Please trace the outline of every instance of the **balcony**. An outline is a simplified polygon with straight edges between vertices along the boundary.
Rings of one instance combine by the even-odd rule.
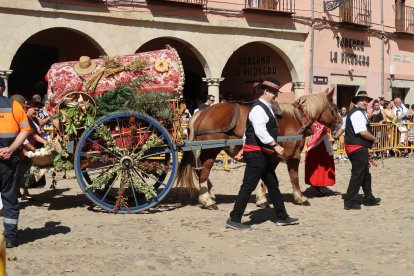
[[[372,27],[371,26],[372,19],[371,14],[372,11],[371,6],[371,0],[349,0],[342,4],[339,8],[339,16],[341,20],[344,25],[351,25],[366,28]]]
[[[206,6],[208,2],[208,0],[146,0],[147,2],[158,3],[162,3],[175,5],[188,6],[199,7],[201,8]]]
[[[258,12],[273,13],[277,13],[281,15],[284,15],[289,16],[295,13],[295,0],[245,0],[245,7],[243,10],[246,12]]]
[[[396,33],[409,34],[414,35],[414,8],[412,7],[407,6],[402,3],[395,3],[395,23]]]

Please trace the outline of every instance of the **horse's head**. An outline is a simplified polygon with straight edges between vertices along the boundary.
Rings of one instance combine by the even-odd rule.
[[[341,116],[339,115],[339,111],[337,106],[333,101],[333,95],[335,89],[333,85],[329,90],[329,88],[324,91],[325,97],[326,95],[324,106],[321,111],[319,116],[316,120],[329,128],[333,131],[341,126],[342,120]]]
[[[317,121],[324,125],[332,130],[336,129],[339,124],[340,127],[342,120],[339,114],[337,106],[333,103],[333,99],[334,87],[321,93],[310,95],[306,95],[301,97],[293,103],[295,116],[301,125],[301,130],[306,135],[310,135],[310,127],[314,121]]]

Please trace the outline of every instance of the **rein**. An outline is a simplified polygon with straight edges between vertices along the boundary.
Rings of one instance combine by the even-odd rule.
[[[311,118],[310,117],[303,103],[295,103],[294,106],[294,112],[296,120],[298,121],[301,126],[295,135],[299,135],[300,134],[304,135],[304,131],[309,127],[312,125],[315,120]],[[302,119],[305,118],[305,120]]]
[[[194,132],[194,137],[200,136],[201,135],[219,133],[225,133],[233,129],[235,126],[240,115],[240,104],[236,103],[234,104],[236,109],[233,117],[231,123],[230,121],[230,125],[226,127],[215,129],[206,129],[198,131],[198,129],[203,120],[205,119],[211,110],[211,108],[207,113],[206,111],[203,117],[202,117],[197,126],[195,131]]]

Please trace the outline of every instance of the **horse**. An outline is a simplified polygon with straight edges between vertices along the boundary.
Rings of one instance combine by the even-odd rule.
[[[283,156],[273,155],[274,169],[281,161],[286,162],[292,185],[294,200],[296,204],[309,205],[307,198],[303,196],[299,185],[298,170],[301,153],[305,144],[305,137],[310,135],[310,127],[315,120],[334,131],[342,121],[337,108],[332,99],[334,91],[333,87],[321,93],[302,96],[293,103],[279,104],[282,118],[278,120],[279,129],[278,136],[303,135],[303,139],[296,141],[288,141],[280,143],[285,150]],[[189,126],[190,132],[189,139],[197,141],[224,139],[239,139],[243,136],[250,107],[236,103],[225,102],[217,104],[198,112],[190,119]],[[218,210],[212,184],[208,179],[211,170],[218,154],[223,150],[231,157],[235,157],[243,147],[241,146],[221,148],[205,149],[198,152],[185,151],[179,165],[177,177],[177,186],[190,190],[190,195],[194,195],[197,189],[194,183],[194,166],[199,183],[199,192],[198,201],[202,208]],[[262,187],[257,191],[258,197],[258,204],[263,203],[264,191]]]

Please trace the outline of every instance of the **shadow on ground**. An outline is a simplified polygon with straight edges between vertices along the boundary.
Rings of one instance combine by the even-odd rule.
[[[58,188],[56,189],[48,189],[43,192],[37,194],[33,194],[32,199],[30,200],[20,200],[19,205],[20,205],[20,209],[24,209],[28,206],[35,206],[39,207],[44,206],[48,206],[48,210],[60,210],[81,207],[89,207],[92,203],[87,199],[85,195],[81,194],[75,195],[62,195],[66,192],[70,190],[70,188],[64,188],[60,189]]]
[[[19,244],[23,244],[28,243],[51,236],[59,234],[66,234],[70,232],[71,230],[69,227],[65,226],[60,226],[61,222],[51,221],[45,223],[44,227],[38,228],[31,228],[29,227],[24,229],[18,230]]]

